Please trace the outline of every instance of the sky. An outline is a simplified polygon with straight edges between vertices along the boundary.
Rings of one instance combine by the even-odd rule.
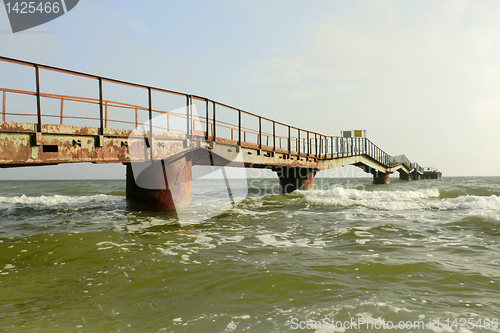
[[[339,135],[342,130],[365,129],[368,138],[391,155],[405,154],[410,160],[426,167],[436,167],[446,176],[500,176],[500,139],[498,132],[500,121],[500,2],[480,0],[424,1],[296,1],[227,0],[181,1],[157,0],[140,1],[118,0],[81,0],[73,10],[55,20],[23,32],[12,34],[3,2],[0,6],[0,55],[207,97],[282,122],[327,135]],[[103,166],[80,164],[0,170],[0,179],[99,178],[125,178],[125,168],[120,164]]]

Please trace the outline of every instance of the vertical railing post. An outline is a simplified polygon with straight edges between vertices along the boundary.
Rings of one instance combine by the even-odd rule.
[[[259,136],[258,140],[259,144],[259,149],[262,149],[262,131],[261,120],[261,116],[259,116]]]
[[[64,98],[61,98],[61,102],[60,115],[60,125],[63,125],[63,114],[64,102]]]
[[[186,130],[187,128],[186,134],[186,138],[189,138],[190,136],[190,113],[189,115],[190,107],[190,100],[189,95],[186,95]]]
[[[298,137],[297,142],[297,146],[299,147],[297,147],[299,158],[300,159],[301,150],[300,147],[301,144],[300,139],[300,131],[302,130],[298,129],[297,128]]]
[[[209,112],[208,99],[205,99],[206,105],[206,137],[206,141],[210,140],[209,139]]]
[[[325,155],[325,160],[326,158],[326,141],[324,136],[321,136],[320,147],[321,145],[321,155]],[[325,152],[325,154],[322,153]]]
[[[345,156],[345,154],[347,149],[346,145],[347,147],[347,139],[344,137],[343,137],[339,140],[341,140],[342,158],[346,157]]]
[[[323,156],[323,152],[325,148],[325,144],[323,140],[323,136],[321,134],[320,137],[320,156]]]
[[[325,150],[324,148],[325,152],[325,159],[329,159],[327,158],[328,150],[328,141],[326,136],[324,137],[325,143]]]
[[[331,138],[331,158],[333,159],[334,146],[333,143],[333,135]]]
[[[151,89],[152,88],[148,87],[148,99],[149,119],[149,135],[150,155],[150,159],[153,160],[153,124],[152,105],[152,94]]]
[[[315,155],[317,158],[318,154],[318,146],[317,137],[317,133],[314,133],[315,139],[314,137],[315,147]]]
[[[100,120],[100,130],[99,134],[102,135],[104,135],[104,119],[103,100],[103,91],[102,78],[100,77],[98,78],[99,84],[99,100]]]
[[[242,125],[241,114],[241,110],[238,110],[238,145],[241,146],[241,129]]]
[[[288,128],[288,154],[291,154],[291,129],[289,125]]]
[[[213,136],[213,141],[216,142],[216,104],[214,100],[213,103],[213,122],[212,126],[213,126],[212,132]]]
[[[322,139],[322,135],[319,135],[319,154],[318,159],[321,159],[322,152],[323,146]]]
[[[108,118],[108,104],[109,103],[105,102],[105,123],[104,127],[107,128]]]
[[[137,130],[138,124],[138,109],[139,108],[135,107],[135,126]],[[168,128],[168,125],[167,126]]]
[[[195,121],[196,121],[194,117],[193,110],[194,105],[193,101],[193,97],[194,96],[190,95],[190,122],[191,126],[190,130],[191,130],[190,134],[190,138],[193,138],[194,132],[196,127],[195,125]]]
[[[309,141],[309,131],[307,131],[307,156],[308,158],[311,153],[311,141]]]
[[[6,121],[6,91],[3,91],[3,106],[2,110],[3,118],[2,116],[3,121]]]
[[[40,91],[40,83],[39,66],[35,64],[36,84],[36,89],[37,109],[37,132],[41,132],[42,122],[41,106]]]
[[[273,123],[273,152],[277,151],[276,150],[276,143],[275,141],[276,137],[276,127],[275,129],[276,125],[274,120]]]

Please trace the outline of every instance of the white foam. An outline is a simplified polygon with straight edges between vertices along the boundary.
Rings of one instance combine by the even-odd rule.
[[[464,196],[453,198],[447,199],[443,199],[439,201],[430,203],[428,206],[435,209],[444,210],[460,209],[483,210],[489,210],[500,211],[500,197],[493,195],[491,196]]]
[[[421,203],[423,199],[439,197],[439,189],[432,189],[409,191],[369,191],[353,189],[346,189],[341,187],[337,187],[329,190],[299,191],[305,198],[307,202],[315,204],[340,207],[361,206],[373,209],[394,210],[399,210],[418,209],[422,207]]]
[[[179,254],[169,249],[165,249],[160,247],[155,248],[160,251],[162,254],[167,255],[176,255]]]
[[[265,234],[257,235],[256,238],[260,240],[263,244],[263,246],[286,247],[290,247],[297,246],[295,247],[314,248],[322,248],[326,246],[326,242],[315,239],[311,244],[311,240],[307,238],[301,238],[294,240],[296,241],[291,241],[286,239],[287,235],[283,233],[276,233],[272,234]],[[277,240],[277,237],[282,238]]]
[[[287,247],[292,247],[295,243],[288,240],[277,240],[274,235],[268,234],[264,234],[266,235],[260,235],[256,236],[263,244],[265,246]]]
[[[459,209],[472,211],[476,215],[480,214],[480,217],[485,217],[496,222],[500,221],[500,197],[495,195],[487,196],[464,196],[453,198],[436,199],[440,196],[438,188],[403,191],[369,191],[337,187],[329,190],[322,190],[300,191],[308,203],[328,206],[341,207],[361,206],[372,209],[393,211],[400,210],[455,210]]]
[[[18,196],[14,197],[0,197],[0,203],[7,204],[15,204],[43,206],[53,206],[67,204],[79,204],[98,203],[115,202],[122,201],[125,199],[121,196],[108,195],[102,194],[97,195],[85,196],[69,196],[57,195],[47,196],[43,195],[35,197],[29,197],[25,195]]]

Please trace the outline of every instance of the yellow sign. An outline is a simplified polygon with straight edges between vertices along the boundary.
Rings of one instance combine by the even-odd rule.
[[[357,137],[362,137],[362,130],[355,130],[354,132],[354,136]]]

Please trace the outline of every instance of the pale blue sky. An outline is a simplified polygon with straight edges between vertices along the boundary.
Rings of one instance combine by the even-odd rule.
[[[366,129],[370,139],[391,155],[404,154],[421,165],[438,167],[447,176],[500,175],[500,140],[498,134],[500,119],[500,3],[496,1],[244,1],[155,1],[82,0],[71,12],[51,22],[24,32],[11,34],[3,4],[0,8],[0,54],[6,56],[204,96],[268,117],[328,135],[339,135],[342,129]],[[22,170],[0,170],[0,180],[12,177],[55,177],[70,178],[74,175],[87,178],[125,173],[122,165],[107,166],[82,165],[77,167],[33,168]]]

